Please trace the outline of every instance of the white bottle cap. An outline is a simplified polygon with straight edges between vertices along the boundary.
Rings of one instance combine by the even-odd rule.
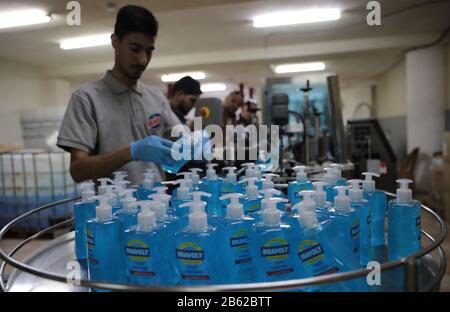
[[[157,192],[157,194],[166,194],[166,192],[168,189],[168,187],[164,186],[156,186],[158,187],[154,187],[153,190]]]
[[[180,185],[178,189],[177,190],[177,199],[182,200],[183,200],[187,199],[190,191],[190,189],[188,185],[188,181],[187,181],[184,179],[180,179],[175,182]]]
[[[264,189],[258,192],[264,196],[262,200],[261,201],[261,209],[263,210],[267,208],[267,203],[272,199],[273,195],[281,195],[281,191],[274,189]]]
[[[211,194],[210,194],[206,192],[198,191],[194,191],[196,192],[190,192],[192,193],[188,194],[192,196],[192,201],[195,202],[200,202],[203,200],[200,198],[205,197],[211,197]]]
[[[188,217],[190,229],[194,232],[199,233],[207,231],[208,225],[207,219],[207,215],[205,212],[197,211],[194,210],[192,213],[190,213]]]
[[[349,198],[346,194],[346,192],[348,188],[347,186],[337,186],[333,188],[336,189],[338,193],[334,200],[334,205],[335,210],[339,212],[344,212],[349,210],[350,208],[350,202]]]
[[[108,204],[108,198],[104,196],[99,196],[95,198],[98,198],[100,203],[96,208],[96,217],[100,222],[104,222],[110,220],[112,217],[112,209],[111,205]]]
[[[265,189],[274,189],[274,182],[272,180],[273,177],[279,177],[279,175],[271,173],[268,173],[263,175],[264,181],[263,179],[263,184],[262,188]]]
[[[360,185],[363,181],[359,179],[353,179],[348,181],[351,185],[351,190],[350,188],[349,193],[350,201],[353,202],[359,202],[363,200],[363,191],[360,187]]]
[[[82,193],[82,201],[85,202],[91,200],[95,195],[95,189],[94,191],[95,184],[91,181],[92,182],[87,182],[81,183],[79,187]]]
[[[143,188],[148,190],[153,188],[154,186],[155,177],[154,173],[149,172],[145,172],[144,174],[143,172],[144,178],[142,182],[142,186]]]
[[[137,201],[136,198],[133,197],[133,193],[136,191],[132,189],[128,189],[122,192],[122,194],[124,196],[122,200],[122,205],[124,210],[129,211],[133,210]]]
[[[305,171],[308,168],[305,166],[296,166],[292,169],[296,172],[296,181],[299,182],[306,182],[307,180],[307,175]]]
[[[239,201],[240,198],[245,197],[241,194],[237,193],[230,193],[224,195],[220,197],[220,200],[223,200],[230,199],[230,203],[227,206],[227,217],[231,219],[236,220],[242,219],[242,218],[244,214],[243,206]]]
[[[198,184],[200,181],[200,177],[199,172],[202,172],[203,170],[199,168],[191,168],[189,169],[191,173],[191,178],[194,184]]]
[[[183,180],[187,181],[185,183],[185,185],[190,189],[192,189],[194,183],[191,176],[191,172],[179,172],[181,173],[177,173],[176,176],[183,176]]]
[[[125,180],[125,179],[128,175],[128,173],[124,171],[117,171],[113,172],[114,177],[114,181],[116,182]]]
[[[286,199],[277,198],[273,198],[267,202],[267,208],[262,211],[263,221],[264,225],[273,227],[278,226],[281,224],[281,212],[276,208],[278,202],[287,201]]]
[[[334,185],[337,181],[338,177],[335,174],[334,170],[331,168],[325,168],[326,173],[324,176],[324,183],[328,185]]]
[[[139,213],[138,214],[138,229],[142,231],[149,231],[153,229],[156,225],[156,217],[154,212],[150,210],[148,211],[143,211]]]
[[[159,201],[153,201],[152,206],[151,204],[150,208],[155,214],[156,220],[159,222],[165,221],[167,217],[167,213],[166,208],[164,203]]]
[[[207,179],[212,180],[216,180],[218,178],[215,170],[214,167],[218,166],[218,164],[212,163],[208,163],[207,166],[207,172],[206,170]]]
[[[332,168],[334,174],[339,178],[343,177],[342,176],[342,172],[341,170],[342,166],[341,164],[333,163],[329,166]]]
[[[304,228],[309,229],[315,227],[318,223],[317,215],[316,215],[315,211],[304,211],[299,213],[298,221],[300,225]]]
[[[136,202],[137,205],[141,207],[141,212],[147,211],[146,212],[151,210],[152,209],[153,201],[147,200],[142,200],[144,201],[140,201]]]
[[[172,197],[171,195],[165,194],[153,194],[149,196],[149,197],[155,201],[156,201],[160,202],[164,204],[166,210],[168,210],[170,208],[170,204],[169,204]]]
[[[321,207],[325,205],[326,203],[326,192],[324,191],[324,187],[325,183],[321,182],[313,182],[313,187],[314,185],[315,191],[313,197],[315,201],[316,205]]]
[[[223,170],[227,171],[225,180],[229,183],[237,183],[237,180],[236,167],[223,167]]]
[[[100,186],[98,187],[98,191],[99,195],[104,195],[106,192],[106,186],[108,186],[108,182],[109,183],[113,184],[115,182],[108,178],[98,178],[100,179],[96,179],[100,182]]]
[[[373,177],[380,177],[380,175],[375,173],[365,172],[361,174],[365,176],[365,181],[364,179],[362,183],[363,191],[366,192],[374,192],[376,189],[375,181],[373,181]]]
[[[256,185],[257,178],[253,177],[250,178],[245,178],[240,181],[239,182],[239,183],[243,183],[247,182],[248,184],[246,188],[246,194],[249,200],[257,199],[258,197],[258,189]]]
[[[395,181],[400,184],[400,186],[397,190],[396,194],[397,198],[397,203],[402,204],[409,204],[412,200],[412,190],[407,186],[412,183],[413,183],[413,181],[409,179],[399,179]]]

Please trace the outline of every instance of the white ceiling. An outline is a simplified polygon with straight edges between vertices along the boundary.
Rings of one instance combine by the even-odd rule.
[[[429,43],[436,39],[450,24],[450,1],[420,0],[380,0],[382,11],[382,27],[369,27],[366,22],[366,0],[280,0],[276,1],[194,0],[143,0],[139,1],[116,1],[118,7],[130,3],[143,5],[153,11],[161,24],[154,57],[144,77],[145,82],[160,83],[159,74],[183,70],[202,70],[207,73],[209,82],[222,80],[252,84],[260,83],[262,77],[273,76],[269,64],[297,61],[319,60],[326,62],[328,70],[338,73],[343,80],[356,80],[373,78],[386,70],[402,58],[403,51],[411,47]],[[66,0],[40,0],[26,1],[0,0],[0,10],[32,6],[46,9],[53,13],[54,20],[48,24],[18,29],[0,30],[0,58],[41,67],[47,76],[65,78],[77,83],[95,78],[112,66],[113,51],[110,46],[66,51],[60,50],[58,44],[60,39],[113,31],[116,11],[107,10],[105,0],[81,0],[81,26],[69,26],[65,24]],[[251,27],[251,18],[256,15],[279,10],[317,7],[339,7],[344,11],[341,21],[263,29]],[[432,4],[413,8],[418,4],[427,2]]]

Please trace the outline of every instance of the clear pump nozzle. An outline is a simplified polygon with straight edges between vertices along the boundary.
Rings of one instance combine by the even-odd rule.
[[[191,173],[191,178],[194,184],[198,184],[200,181],[200,177],[199,172],[202,172],[203,170],[199,168],[191,168],[189,169]]]
[[[333,168],[325,168],[326,174],[325,173],[323,180],[324,178],[324,183],[328,185],[332,185],[336,183],[338,179],[338,177],[336,176],[334,171]]]
[[[374,182],[373,177],[380,177],[380,175],[375,173],[367,172],[365,172],[361,174],[364,176],[365,176],[365,181],[364,179],[362,183],[363,191],[366,192],[374,192],[376,189],[375,180]]]
[[[107,190],[108,183],[113,184],[114,184],[114,181],[109,178],[100,178],[96,180],[100,182],[100,186],[98,187],[98,191],[99,195],[104,195],[106,192],[106,188]]]
[[[348,211],[350,208],[350,202],[349,197],[345,194],[348,189],[348,187],[346,186],[337,186],[333,188],[337,190],[337,195],[334,200],[335,210],[341,212]]]
[[[236,183],[237,181],[236,167],[232,167],[230,166],[228,167],[223,167],[223,170],[227,172],[226,175],[226,179],[225,177],[226,182],[231,183]]]
[[[363,200],[363,191],[360,187],[360,186],[363,181],[360,179],[354,179],[347,181],[350,183],[351,187],[349,191],[349,193],[350,201],[354,202],[358,202]]]
[[[190,191],[189,184],[188,184],[189,182],[184,179],[180,179],[175,182],[175,183],[180,185],[177,190],[177,199],[182,200],[183,200],[187,199]]]
[[[296,166],[292,169],[296,172],[296,181],[299,182],[306,182],[307,180],[307,175],[305,170],[308,168],[305,166]]]
[[[274,189],[264,189],[258,192],[264,196],[262,200],[261,201],[261,209],[263,210],[267,208],[267,204],[272,198],[273,200],[273,195],[281,195],[281,191]]]
[[[112,209],[111,205],[108,204],[108,197],[104,196],[94,196],[93,199],[97,199],[99,200],[99,204],[96,208],[96,217],[100,222],[104,222],[110,220],[112,217]]]
[[[227,206],[227,217],[234,220],[242,219],[244,215],[243,205],[239,202],[239,199],[245,197],[241,194],[237,193],[230,193],[224,195],[220,197],[220,200],[225,200],[230,199],[230,203]]]
[[[149,231],[153,229],[156,225],[156,217],[154,212],[150,210],[146,211],[139,212],[137,217],[138,219],[138,229],[142,231]]]
[[[315,201],[316,205],[321,207],[325,205],[326,203],[326,193],[324,190],[325,183],[323,182],[313,182],[313,185],[315,189],[313,197]]]
[[[121,195],[123,196],[122,201],[123,209],[128,211],[133,210],[136,206],[136,202],[137,202],[136,198],[133,197],[134,190],[132,189],[128,189],[123,191],[122,191]]]
[[[318,221],[317,216],[315,212],[316,207],[316,203],[313,198],[315,191],[302,191],[301,194],[303,197],[303,201],[296,205],[295,208],[297,211],[299,216],[298,218],[299,224],[303,227],[308,229],[313,227],[317,225]]]
[[[412,200],[412,191],[413,190],[409,189],[409,184],[413,183],[413,181],[409,179],[399,179],[395,181],[399,184],[400,187],[397,190],[396,194],[397,198],[397,202],[400,204],[409,204]]]
[[[193,180],[191,176],[191,172],[179,172],[181,173],[177,173],[176,176],[183,176],[183,178],[186,182],[186,185],[190,188],[188,189],[192,189],[193,185]]]
[[[91,200],[95,195],[95,183],[94,183],[91,181],[87,181],[80,184],[79,187],[82,194],[82,200],[83,202]]]
[[[181,204],[179,207],[183,208],[184,207],[191,207],[191,210],[188,216],[189,224],[189,226],[193,232],[202,232],[206,231],[208,226],[207,221],[207,215],[205,211],[206,202],[200,201],[198,202],[190,202]]]
[[[287,202],[287,200],[286,199],[278,198],[271,198],[267,203],[267,208],[262,211],[263,221],[264,225],[269,226],[279,226],[281,223],[281,214],[279,210],[277,208],[277,204],[280,202]]]
[[[246,188],[246,192],[247,196],[250,200],[257,199],[258,197],[258,189],[256,185],[256,182],[258,179],[254,177],[250,177],[252,178],[245,178],[240,181],[239,182],[239,183],[243,183],[247,182],[248,184]]]
[[[207,166],[207,170],[206,173],[207,179],[212,180],[216,180],[218,178],[217,175],[215,168],[218,164],[213,163],[209,163],[205,166]]]
[[[279,177],[279,175],[278,174],[268,173],[266,174],[264,174],[263,177],[264,179],[262,188],[265,189],[273,189],[274,187],[274,182],[272,180],[273,177]]]
[[[336,177],[341,178],[342,176],[342,167],[344,167],[340,164],[334,163],[333,162],[330,166],[335,176],[338,176]]]

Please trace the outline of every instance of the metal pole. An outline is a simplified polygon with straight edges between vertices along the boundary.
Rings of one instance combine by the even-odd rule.
[[[309,93],[312,89],[311,87],[310,89],[310,84],[309,80],[307,80],[305,88],[301,88],[300,90],[304,92],[303,110],[304,122],[304,132],[305,154],[305,165],[308,166],[309,164],[310,153],[309,130]]]

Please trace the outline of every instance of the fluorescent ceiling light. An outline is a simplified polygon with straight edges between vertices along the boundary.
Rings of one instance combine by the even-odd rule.
[[[0,29],[7,28],[38,24],[50,22],[51,18],[46,11],[38,9],[28,9],[22,10],[12,11],[0,13]]]
[[[109,34],[104,34],[96,35],[81,37],[74,38],[62,40],[60,43],[60,48],[64,50],[68,50],[75,49],[91,47],[102,46],[107,45],[111,43],[111,34],[107,33]]]
[[[173,82],[177,81],[182,78],[186,76],[190,76],[194,79],[199,80],[207,78],[204,72],[186,72],[184,73],[174,73],[162,75],[161,80],[164,82]]]
[[[275,73],[280,74],[284,73],[305,72],[318,71],[322,71],[326,68],[324,63],[320,62],[316,62],[312,63],[307,63],[289,64],[275,65],[274,68]]]
[[[205,84],[201,84],[201,91],[204,92],[211,92],[224,91],[227,89],[226,84],[222,83],[207,83]]]
[[[257,28],[290,25],[308,23],[329,21],[336,20],[340,19],[341,15],[341,10],[332,8],[330,9],[311,9],[294,11],[290,11],[278,12],[257,16],[253,20],[253,26]]]

